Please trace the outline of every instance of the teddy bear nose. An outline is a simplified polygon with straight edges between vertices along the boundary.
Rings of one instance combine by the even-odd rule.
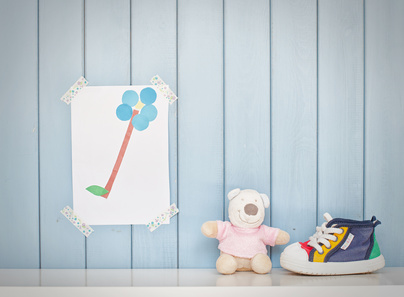
[[[252,215],[256,215],[258,211],[258,207],[256,205],[252,204],[247,204],[246,206],[245,204],[244,210],[246,214],[252,216]]]

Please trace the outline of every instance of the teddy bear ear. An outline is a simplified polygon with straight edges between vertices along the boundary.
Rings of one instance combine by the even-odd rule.
[[[261,197],[263,201],[265,209],[266,208],[268,208],[270,204],[269,197],[265,194],[260,194]]]
[[[228,194],[228,199],[231,200],[237,196],[241,191],[239,188],[238,188],[231,190]]]

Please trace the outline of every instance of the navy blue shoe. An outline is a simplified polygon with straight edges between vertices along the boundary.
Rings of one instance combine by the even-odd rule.
[[[377,225],[381,224],[374,215],[371,220],[359,221],[338,218],[334,219],[326,212],[324,215],[325,221],[321,227],[316,227],[316,233],[305,242],[294,243],[286,248],[281,255],[280,260],[281,266],[286,269],[300,274],[317,275],[334,275],[366,273],[375,271],[385,266],[385,261],[376,239],[374,230]]]

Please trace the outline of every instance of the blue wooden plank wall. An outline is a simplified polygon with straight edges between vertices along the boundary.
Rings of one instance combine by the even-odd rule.
[[[362,220],[375,215],[383,222],[377,229],[377,237],[388,266],[404,266],[404,237],[393,234],[400,234],[404,207],[404,39],[404,2],[400,0],[205,0],[0,0],[0,268],[213,268],[218,254],[217,241],[203,237],[199,229],[206,220],[224,220],[227,216],[227,192],[236,187],[253,188],[270,196],[271,204],[265,223],[289,231],[293,242],[305,240],[323,220],[321,215],[327,211],[336,216]],[[181,213],[151,234],[144,226],[94,226],[96,232],[86,239],[58,212],[65,206],[72,205],[70,108],[58,99],[80,75],[85,75],[92,85],[115,85],[148,84],[153,74],[159,74],[179,96],[179,101],[170,106],[169,138],[170,148],[171,201],[177,203]],[[279,256],[284,247],[274,247],[269,250],[275,268],[279,266]]]
[[[272,115],[271,128],[272,148],[271,153],[272,165],[271,175],[272,185],[271,189],[272,215],[271,224],[289,232],[293,242],[300,241],[314,234],[313,229],[316,224],[317,211],[316,206],[317,140],[316,136],[317,128],[317,39],[317,4],[315,0],[307,1],[288,1],[276,0],[271,3],[272,26],[271,51],[271,76],[272,88],[271,99]],[[279,258],[284,246],[274,246],[272,258],[274,267],[279,267]]]

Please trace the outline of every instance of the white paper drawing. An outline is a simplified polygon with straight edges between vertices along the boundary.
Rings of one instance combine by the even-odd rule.
[[[79,93],[71,104],[73,191],[73,205],[74,211],[84,218],[89,225],[146,224],[162,209],[169,207],[170,203],[169,174],[168,131],[168,103],[155,86],[88,86]]]

